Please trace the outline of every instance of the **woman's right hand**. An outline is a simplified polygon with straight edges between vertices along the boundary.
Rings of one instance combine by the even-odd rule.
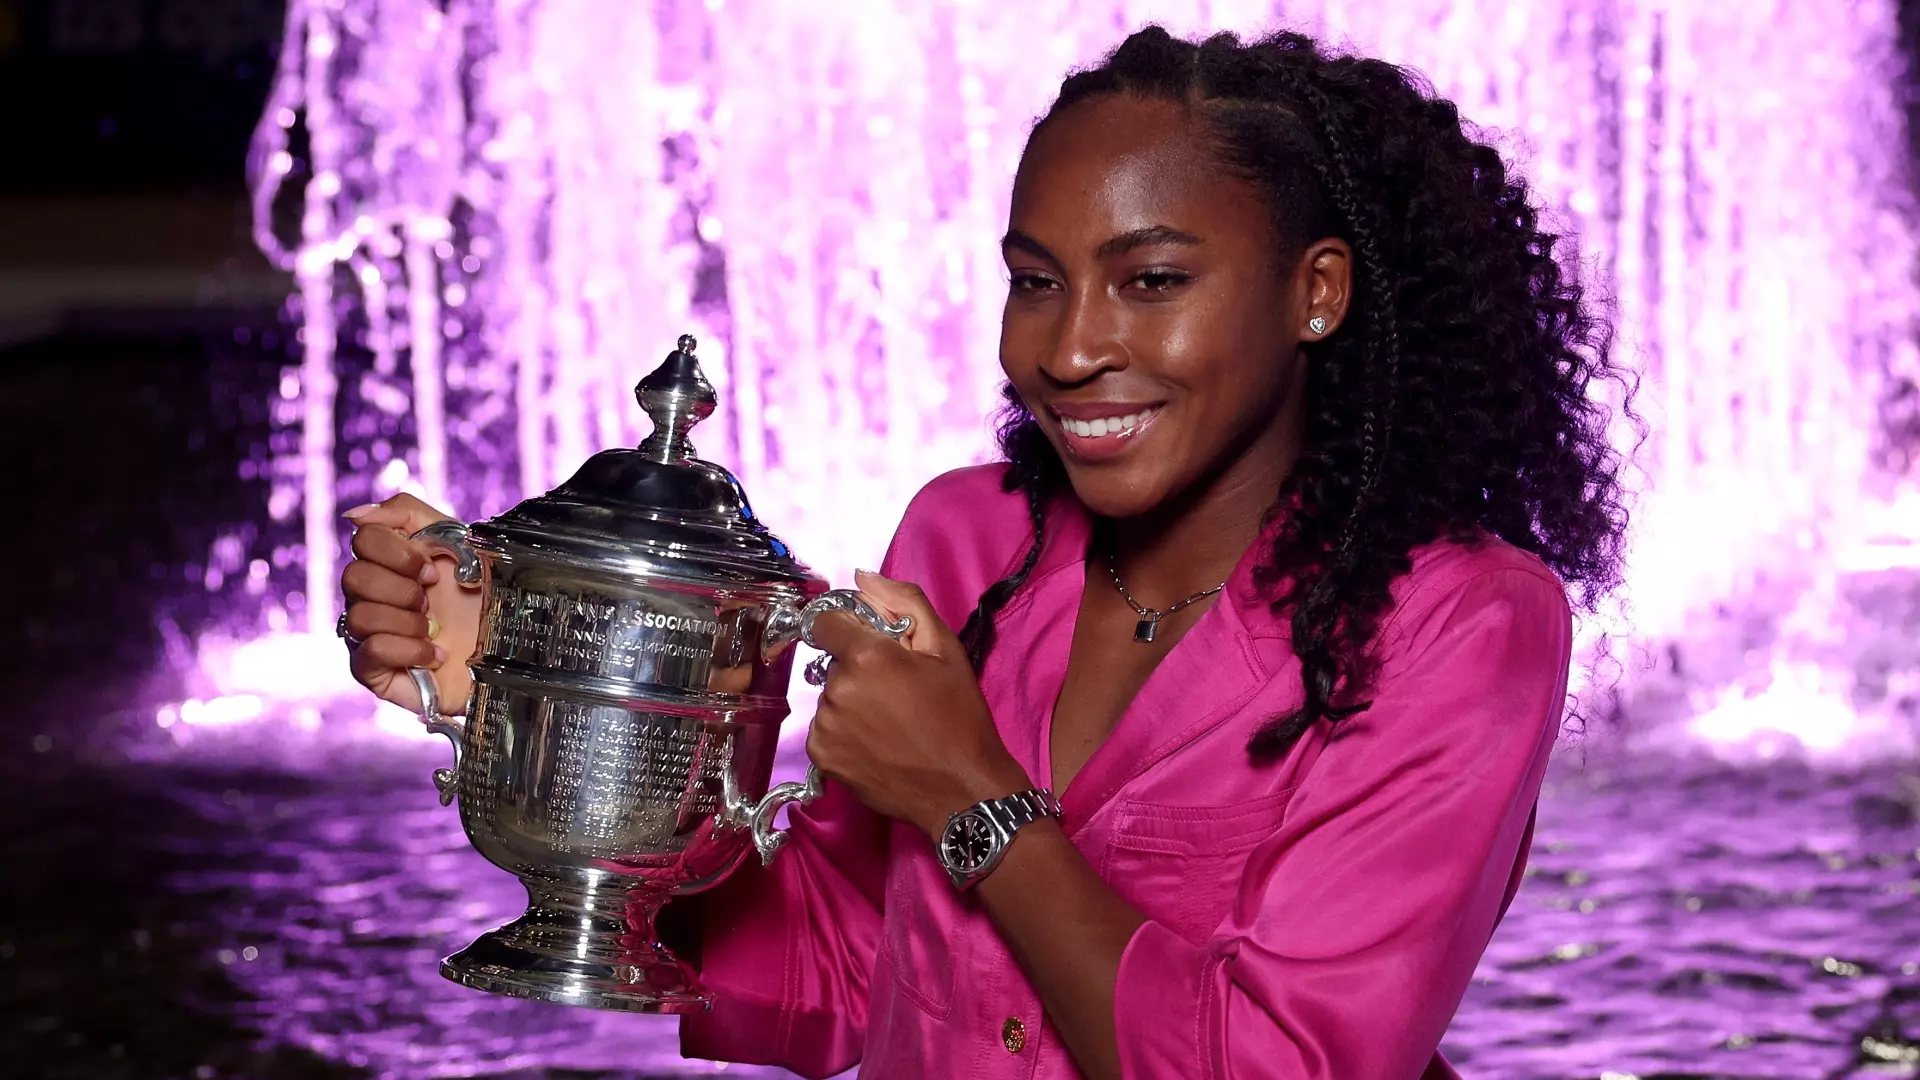
[[[408,669],[420,666],[433,671],[442,712],[455,713],[464,709],[470,692],[470,677],[466,664],[476,646],[482,591],[456,583],[450,554],[408,538],[420,528],[452,518],[410,495],[402,494],[346,513],[356,527],[352,541],[353,560],[344,568],[340,582],[346,601],[346,629],[360,643],[350,651],[351,675],[382,699],[418,712],[422,702]]]

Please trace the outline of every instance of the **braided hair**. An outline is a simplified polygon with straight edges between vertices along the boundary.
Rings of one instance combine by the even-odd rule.
[[[1255,759],[1277,758],[1319,719],[1335,722],[1361,710],[1373,672],[1368,648],[1413,549],[1441,537],[1465,543],[1487,532],[1536,555],[1570,587],[1576,606],[1589,611],[1620,581],[1625,517],[1620,457],[1607,442],[1609,412],[1589,394],[1596,380],[1617,382],[1628,401],[1633,387],[1611,360],[1610,329],[1587,305],[1579,279],[1554,256],[1561,238],[1545,229],[1527,188],[1493,149],[1468,134],[1453,103],[1434,96],[1417,76],[1379,60],[1328,53],[1303,34],[1282,32],[1247,44],[1224,32],[1194,44],[1152,25],[1130,36],[1099,66],[1072,74],[1034,133],[1087,99],[1122,94],[1183,103],[1211,137],[1222,163],[1268,196],[1283,261],[1295,260],[1317,239],[1338,236],[1353,249],[1355,290],[1346,318],[1333,335],[1302,345],[1309,367],[1304,447],[1274,502],[1289,507],[1256,571],[1277,613],[1289,618],[1304,689],[1302,706],[1261,726],[1248,745]],[[999,433],[1007,489],[1026,493],[1036,529],[1021,568],[987,589],[961,632],[978,671],[992,647],[994,619],[1030,573],[1044,541],[1043,508],[1065,484],[1065,469],[1017,393],[1008,385]]]

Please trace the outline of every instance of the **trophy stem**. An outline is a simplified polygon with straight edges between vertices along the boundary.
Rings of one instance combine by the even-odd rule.
[[[669,895],[654,884],[595,870],[555,870],[523,876],[530,902],[523,916],[487,934],[441,963],[441,975],[470,988],[553,1003],[647,1013],[689,1013],[710,1009],[712,997],[698,985],[697,972],[658,941],[654,920]]]

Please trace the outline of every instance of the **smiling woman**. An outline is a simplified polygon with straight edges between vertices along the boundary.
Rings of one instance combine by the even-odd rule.
[[[841,784],[796,827],[814,864],[730,882],[705,913],[706,975],[723,993],[719,1011],[683,1026],[689,1052],[830,1072],[857,1059],[887,1075],[975,1075],[1003,1054],[1037,1054],[1033,1075],[1389,1078],[1454,1075],[1435,1048],[1522,873],[1538,789],[1563,708],[1569,653],[1568,585],[1591,603],[1619,581],[1619,469],[1588,383],[1614,377],[1606,336],[1497,153],[1469,139],[1454,108],[1384,62],[1329,55],[1301,35],[1188,44],[1150,27],[1065,86],[1022,157],[1003,246],[1010,276],[1000,351],[1008,381],[1003,466],[941,477],[909,509],[884,568],[861,587],[920,626],[902,650],[850,624],[826,643],[839,657],[808,742],[813,758]]]
[[[1525,867],[1536,798],[1564,708],[1571,638],[1568,586],[1589,602],[1617,582],[1621,525],[1614,458],[1587,384],[1613,375],[1604,334],[1505,164],[1405,72],[1375,60],[1331,55],[1300,35],[1182,42],[1153,27],[1129,38],[1101,67],[1072,76],[1031,137],[1016,178],[1004,248],[1010,276],[1000,355],[1008,382],[1003,464],[940,476],[914,500],[866,596],[913,627],[898,643],[847,617],[821,616],[814,639],[835,656],[807,742],[827,794],[794,815],[785,854],[770,867],[745,867],[689,913],[714,1011],[682,1020],[685,1053],[830,1075],[858,1062],[876,1076],[1435,1078],[1455,1075],[1436,1049]],[[447,599],[427,556],[400,535],[434,515],[406,498],[361,511],[346,588],[356,676],[386,695],[405,693],[407,664],[439,664],[451,683],[472,640],[472,600]],[[422,607],[436,606],[440,634],[429,642]]]

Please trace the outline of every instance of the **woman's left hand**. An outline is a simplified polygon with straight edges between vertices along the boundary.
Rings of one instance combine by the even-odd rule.
[[[919,587],[862,571],[855,578],[864,597],[891,617],[911,616],[914,627],[897,643],[847,613],[833,612],[818,617],[812,630],[816,643],[834,656],[806,742],[807,753],[823,774],[849,787],[864,804],[878,813],[913,824],[934,837],[943,830],[950,815],[984,799],[1001,797],[1033,786],[1001,739],[962,644],[936,613]]]

